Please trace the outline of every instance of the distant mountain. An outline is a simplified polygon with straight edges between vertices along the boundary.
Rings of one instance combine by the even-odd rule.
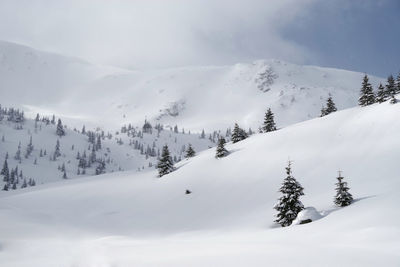
[[[237,122],[243,127],[256,129],[261,124],[265,110],[270,106],[276,115],[276,120],[279,127],[306,120],[318,116],[326,98],[331,94],[339,109],[352,107],[357,104],[358,94],[363,74],[349,71],[311,66],[300,66],[277,60],[264,60],[246,64],[238,64],[231,66],[207,67],[188,67],[140,72],[93,65],[79,59],[61,56],[35,50],[27,47],[0,41],[0,97],[4,100],[4,104],[15,103],[26,106],[31,110],[28,114],[35,115],[36,111],[59,114],[72,124],[85,120],[87,124],[118,127],[124,123],[142,124],[145,117],[152,122],[157,122],[173,126],[178,125],[195,131],[225,129]],[[371,77],[371,82],[375,85],[382,79]]]

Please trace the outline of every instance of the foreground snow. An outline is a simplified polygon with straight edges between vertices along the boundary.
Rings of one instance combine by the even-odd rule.
[[[363,108],[354,108],[291,126],[269,134],[260,134],[228,147],[231,152],[230,156],[218,160],[214,158],[214,149],[202,152],[197,157],[181,163],[177,171],[158,180],[155,172],[106,174],[101,177],[79,179],[12,192],[0,197],[0,266],[7,266],[198,266],[376,266],[383,263],[387,266],[397,266],[400,261],[400,233],[398,203],[400,203],[398,171],[400,144],[398,140],[400,106],[386,103]],[[302,199],[305,206],[314,206],[324,217],[309,224],[280,228],[273,224],[275,212],[272,207],[279,195],[277,191],[285,175],[283,170],[289,157],[293,162],[293,174],[303,186],[305,195]],[[347,208],[335,208],[333,204],[335,178],[340,168],[356,201]],[[185,189],[190,189],[193,193],[185,196]]]

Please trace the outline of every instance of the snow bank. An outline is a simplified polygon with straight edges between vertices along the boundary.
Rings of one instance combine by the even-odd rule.
[[[297,215],[296,219],[292,222],[292,225],[296,225],[305,223],[310,222],[312,222],[322,218],[323,216],[313,207],[307,207]],[[312,221],[309,221],[310,220]]]

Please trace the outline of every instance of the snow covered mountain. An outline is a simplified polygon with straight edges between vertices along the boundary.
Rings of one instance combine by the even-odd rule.
[[[400,147],[398,140],[400,105],[386,103],[348,109],[330,115],[289,126],[274,132],[255,135],[243,141],[226,146],[230,153],[226,158],[216,159],[214,149],[204,151],[194,158],[180,162],[177,170],[161,178],[156,178],[156,171],[135,173],[129,172],[111,174],[30,188],[0,194],[0,240],[1,246],[0,261],[5,266],[52,266],[56,263],[65,266],[87,267],[96,266],[369,266],[397,266],[400,261],[399,196],[398,162]],[[285,176],[285,167],[289,158],[293,161],[293,175],[304,187],[305,196],[300,199],[307,206],[314,206],[322,218],[309,224],[279,228],[273,223],[275,212],[272,207],[279,196],[278,190]],[[353,204],[344,208],[338,208],[333,205],[334,188],[338,169],[342,171],[355,200]],[[186,196],[186,188],[193,192]]]
[[[0,95],[7,105],[15,104],[25,107],[32,118],[38,112],[49,115],[58,114],[70,125],[79,126],[83,123],[94,127],[100,126],[117,129],[124,124],[141,125],[145,118],[153,123],[159,123],[172,126],[176,125],[199,133],[203,128],[209,131],[224,130],[237,122],[245,129],[252,127],[255,131],[261,124],[264,113],[269,106],[273,109],[279,127],[317,117],[327,97],[331,94],[339,109],[355,107],[363,74],[349,71],[309,66],[300,66],[276,60],[257,61],[253,63],[210,67],[189,67],[161,70],[133,71],[101,66],[95,66],[81,60],[42,52],[26,47],[0,41]],[[374,86],[382,80],[371,76],[371,81]]]
[[[191,144],[195,151],[199,152],[215,145],[215,137],[203,137],[199,134],[193,134],[186,132],[182,129],[165,129],[147,124],[149,128],[145,130],[141,127],[125,126],[117,131],[108,131],[98,128],[93,130],[88,128],[80,130],[70,129],[63,125],[65,135],[59,137],[56,133],[57,129],[56,120],[39,115],[36,120],[15,118],[15,114],[22,114],[18,111],[0,107],[0,158],[2,169],[6,158],[11,181],[4,178],[0,183],[1,189],[19,189],[25,186],[24,180],[28,181],[33,179],[37,185],[52,182],[57,182],[68,179],[126,170],[142,171],[148,169],[154,169],[159,158],[162,147],[167,143],[174,162],[178,162],[184,158],[188,145]]]

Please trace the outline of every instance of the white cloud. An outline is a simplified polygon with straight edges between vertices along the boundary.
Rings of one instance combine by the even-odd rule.
[[[141,68],[207,64],[225,64],[262,58],[277,58],[300,63],[306,58],[312,57],[311,53],[304,48],[282,38],[280,29],[290,23],[295,23],[296,18],[305,11],[314,0],[183,0],[80,0],[57,1],[47,0],[1,0],[0,5],[0,33],[1,39],[20,42],[37,48],[80,57],[96,62]]]

